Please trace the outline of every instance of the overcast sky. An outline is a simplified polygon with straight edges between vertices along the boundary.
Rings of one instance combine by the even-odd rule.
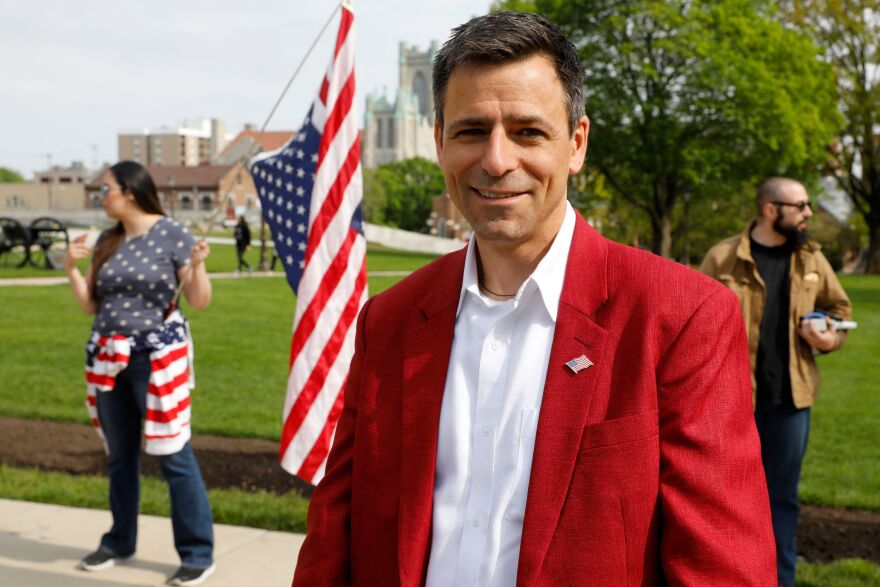
[[[259,0],[245,1],[171,0],[0,0],[0,166],[14,168],[28,177],[47,166],[47,153],[55,163],[116,161],[118,131],[177,124],[184,119],[215,117],[225,119],[228,131],[237,132],[246,121],[261,124],[313,39],[336,6],[335,0]],[[387,89],[390,98],[398,80],[398,44],[402,41],[427,49],[430,39],[446,40],[452,27],[488,10],[489,0],[432,0],[424,3],[401,0],[354,0],[357,47],[356,66],[359,118],[362,122],[364,94]],[[329,27],[269,125],[269,129],[293,129],[299,125],[328,64],[339,17]]]

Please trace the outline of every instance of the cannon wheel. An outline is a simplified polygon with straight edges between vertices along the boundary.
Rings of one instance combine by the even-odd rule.
[[[29,240],[27,232],[20,222],[13,218],[5,217],[0,217],[0,267],[14,267],[18,268],[24,266],[29,260]]]
[[[36,267],[51,269],[60,267],[60,260],[66,250],[69,243],[69,236],[65,225],[58,220],[50,217],[41,217],[33,221],[30,225],[29,230],[31,238],[30,243],[30,262]]]

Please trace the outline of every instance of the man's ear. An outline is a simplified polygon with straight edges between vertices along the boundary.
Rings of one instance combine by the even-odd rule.
[[[778,217],[779,212],[778,208],[770,202],[765,202],[761,207],[761,216],[770,220],[774,220]]]
[[[443,140],[443,131],[442,126],[439,120],[435,120],[434,127],[434,136],[435,144],[438,160],[438,162],[442,164],[443,158],[443,149],[444,145]]]
[[[583,165],[588,145],[589,128],[590,124],[587,116],[582,116],[575,126],[574,130],[571,134],[570,142],[572,150],[569,165],[569,173],[572,174],[579,172]]]

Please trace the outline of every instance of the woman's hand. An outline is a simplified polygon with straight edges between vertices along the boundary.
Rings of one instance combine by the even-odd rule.
[[[205,239],[199,239],[192,248],[191,253],[191,264],[194,270],[195,269],[202,265],[210,253],[210,248]]]
[[[92,297],[89,284],[91,278],[92,266],[88,266],[85,278],[77,268],[77,262],[87,258],[91,253],[92,247],[86,243],[89,234],[83,234],[69,242],[63,262],[74,297],[81,308],[87,315],[93,315],[96,310],[95,303]]]
[[[63,260],[65,271],[69,272],[76,267],[76,263],[84,259],[88,258],[93,248],[86,243],[89,234],[83,234],[70,242],[68,246]]]
[[[210,248],[205,239],[201,239],[192,247],[189,265],[180,270],[179,277],[183,283],[183,291],[187,300],[193,308],[198,310],[206,308],[210,304],[212,293],[212,287],[205,266],[204,262],[210,252]]]

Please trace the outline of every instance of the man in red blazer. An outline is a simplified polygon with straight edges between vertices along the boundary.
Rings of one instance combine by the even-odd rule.
[[[368,302],[359,316],[355,354],[326,475],[312,496],[307,535],[295,570],[294,585],[732,585],[775,585],[775,554],[768,502],[751,405],[750,373],[745,331],[736,298],[721,285],[686,268],[601,238],[566,202],[568,176],[581,170],[590,126],[584,111],[582,71],[576,50],[556,26],[536,14],[498,13],[476,18],[457,28],[434,60],[435,140],[450,197],[475,230],[468,248],[441,258]]]

